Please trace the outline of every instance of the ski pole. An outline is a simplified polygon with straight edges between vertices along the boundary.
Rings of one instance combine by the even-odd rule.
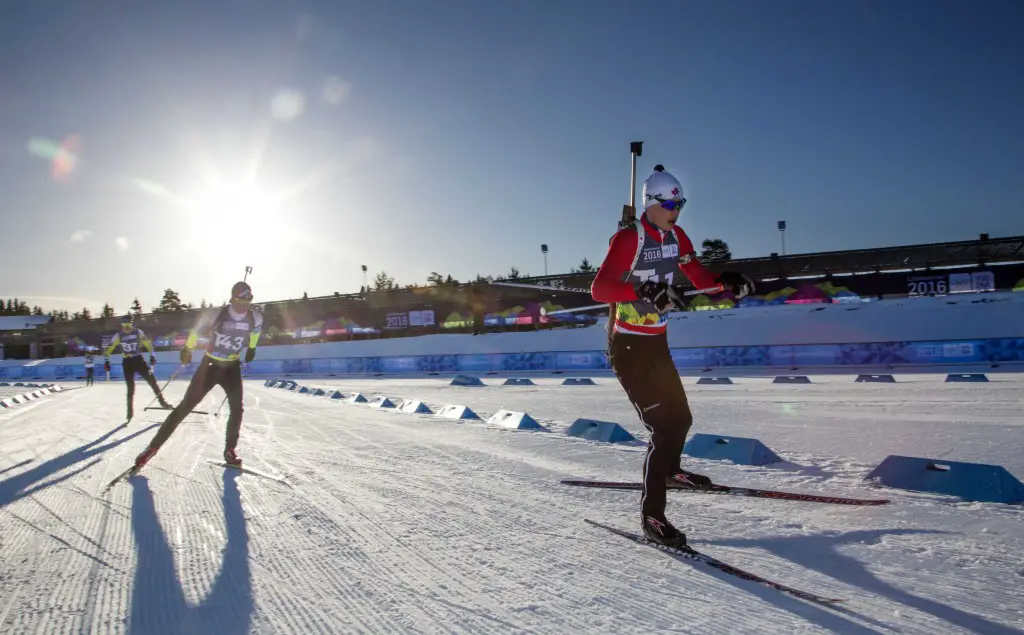
[[[542,314],[547,316],[559,314],[577,312],[597,309],[609,306],[606,304],[596,304],[587,306],[549,311],[542,310]],[[676,294],[682,297],[699,295],[703,294],[716,293],[722,290],[718,287],[711,287],[713,288],[697,289],[691,290]]]
[[[185,364],[180,364],[178,368],[173,372],[167,381],[161,389],[160,387],[159,393],[162,395],[164,391],[169,384],[183,368],[184,368]],[[155,396],[151,401],[149,405],[145,406],[148,410],[157,399]]]
[[[534,289],[553,292],[578,293],[582,293],[591,294],[591,289],[587,288],[565,287],[557,287],[541,284],[518,283],[503,281],[493,281],[488,284],[496,286],[501,286]]]

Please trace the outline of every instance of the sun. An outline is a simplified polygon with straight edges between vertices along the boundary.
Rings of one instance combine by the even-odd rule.
[[[210,187],[199,194],[193,203],[192,207],[200,222],[221,223],[232,224],[247,218],[260,219],[270,213],[272,203],[268,195],[256,186],[247,184],[236,184],[226,183]]]
[[[272,236],[275,203],[268,194],[254,185],[225,183],[204,189],[188,205],[191,224],[190,237],[205,243],[209,247],[223,247],[243,241],[259,241]]]
[[[253,264],[254,258],[265,259],[280,251],[282,246],[279,202],[274,195],[253,184],[222,182],[206,187],[188,199],[186,206],[189,220],[187,240],[214,269],[239,270],[245,264]]]

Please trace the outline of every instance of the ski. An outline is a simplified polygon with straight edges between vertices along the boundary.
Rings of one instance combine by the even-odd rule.
[[[132,466],[113,479],[103,488],[102,493],[105,493],[111,489],[117,483],[133,476],[138,472],[134,464]]]
[[[148,406],[143,409],[148,410],[160,410],[169,411],[174,409],[172,408],[165,408],[158,406]],[[189,414],[200,414],[205,415],[210,413],[204,411],[200,411],[194,410],[189,412]]]
[[[742,579],[764,585],[805,600],[825,605],[835,605],[845,600],[835,598],[830,598],[791,587],[762,577],[726,563],[698,551],[689,546],[679,549],[669,547],[650,541],[640,534],[623,530],[588,519],[584,519],[588,524],[601,528],[642,545],[653,547],[678,558],[702,563],[725,573],[736,576]]]
[[[667,490],[691,493],[750,497],[857,506],[869,506],[880,505],[889,503],[891,499],[864,499],[811,494],[794,493],[762,489],[718,485],[714,485],[708,488],[694,488],[668,483]],[[567,479],[560,482],[567,485],[608,489],[639,490],[643,487],[642,483],[630,482],[578,480]]]
[[[274,476],[261,472],[240,466],[232,465],[222,461],[217,461],[206,459],[209,463],[223,467],[232,468],[243,472],[279,482],[291,486],[284,478]],[[106,493],[110,489],[119,482],[137,474],[139,470],[133,465],[114,478],[103,488],[102,493]]]
[[[207,462],[213,465],[235,469],[241,472],[261,477],[279,482],[283,484],[290,485],[284,478],[275,476],[248,468],[246,467],[234,465],[223,461],[218,461],[207,459]]]

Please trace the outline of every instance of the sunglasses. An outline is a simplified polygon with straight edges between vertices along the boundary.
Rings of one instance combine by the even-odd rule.
[[[670,199],[666,200],[659,197],[653,197],[659,202],[662,207],[668,211],[674,211],[681,210],[686,203],[686,199],[681,197],[676,199]]]

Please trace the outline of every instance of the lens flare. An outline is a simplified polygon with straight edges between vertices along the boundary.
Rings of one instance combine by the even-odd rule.
[[[57,182],[66,182],[75,174],[80,163],[83,145],[81,135],[73,134],[67,137],[60,143],[44,137],[33,137],[28,140],[26,147],[29,153],[33,156],[51,161],[51,177]]]
[[[66,138],[61,145],[52,161],[51,170],[51,175],[53,179],[59,182],[64,182],[70,179],[78,168],[82,151],[82,141],[80,135],[74,134]]]

